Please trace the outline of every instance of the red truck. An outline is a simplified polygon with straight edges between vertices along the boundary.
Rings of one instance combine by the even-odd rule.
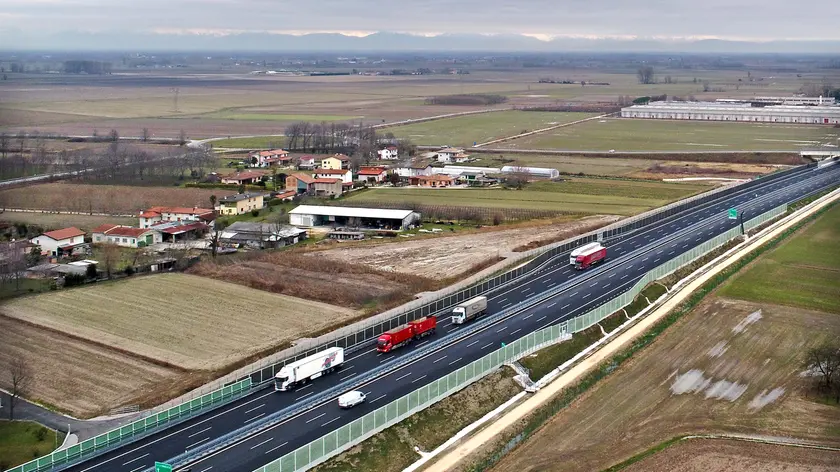
[[[380,352],[388,352],[394,349],[410,343],[412,340],[421,338],[435,333],[437,321],[436,316],[428,316],[411,321],[406,324],[390,330],[384,333],[378,338],[377,349]]]
[[[607,250],[604,246],[597,245],[597,246],[589,248],[577,254],[575,261],[575,269],[580,270],[585,270],[591,266],[606,260]]]

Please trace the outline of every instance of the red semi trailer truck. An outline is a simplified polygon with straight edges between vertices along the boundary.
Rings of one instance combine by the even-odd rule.
[[[412,340],[421,338],[435,333],[437,318],[434,316],[426,316],[412,321],[406,324],[383,333],[378,339],[377,350],[384,353],[410,343]]]
[[[580,270],[585,270],[591,266],[606,260],[607,249],[599,244],[598,245],[587,248],[577,254],[575,260],[575,269]]]

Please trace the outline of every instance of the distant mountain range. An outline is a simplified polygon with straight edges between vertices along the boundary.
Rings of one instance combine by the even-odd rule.
[[[20,31],[0,31],[0,49],[30,51],[36,50],[55,51],[81,50],[96,51],[255,51],[284,52],[397,52],[406,51],[523,52],[663,52],[740,54],[745,53],[840,53],[840,41],[782,41],[760,42],[717,40],[668,40],[636,39],[632,40],[561,38],[545,41],[521,35],[496,35],[446,34],[430,37],[398,33],[381,32],[362,37],[331,34],[288,35],[284,34],[246,33],[221,36],[192,34],[166,34],[111,32],[92,33],[82,32],[66,32],[49,35]]]

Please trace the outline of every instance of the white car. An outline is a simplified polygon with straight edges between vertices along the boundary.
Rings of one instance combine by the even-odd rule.
[[[339,396],[338,401],[339,406],[346,409],[351,408],[357,405],[362,403],[366,400],[366,396],[363,392],[357,391],[351,391]]]

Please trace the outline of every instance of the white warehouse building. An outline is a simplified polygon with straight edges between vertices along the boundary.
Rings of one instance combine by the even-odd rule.
[[[559,170],[551,168],[527,167],[503,166],[500,171],[504,174],[509,174],[513,173],[524,172],[532,176],[536,177],[553,179],[559,177]]]
[[[337,228],[337,227],[365,228],[398,231],[408,229],[420,221],[420,213],[410,210],[363,208],[335,206],[300,205],[289,212],[290,222],[293,226],[312,227],[324,226]]]
[[[749,104],[745,104],[705,102],[655,102],[647,105],[638,105],[622,108],[621,113],[621,118],[637,118],[683,120],[760,122],[783,123],[820,124],[840,124],[840,106],[806,106],[774,105],[762,107],[754,107]]]

